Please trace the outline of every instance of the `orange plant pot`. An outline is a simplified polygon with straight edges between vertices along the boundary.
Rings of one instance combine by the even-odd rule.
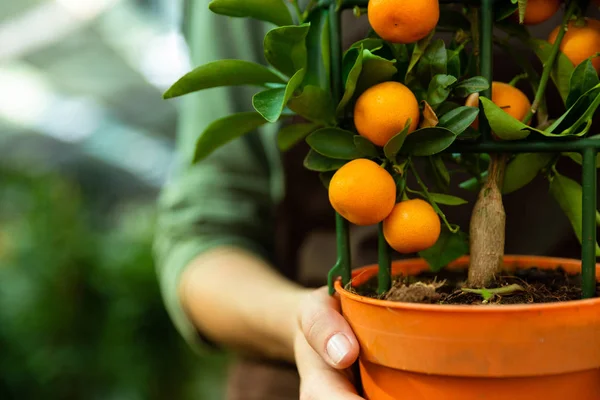
[[[399,303],[363,297],[344,290],[338,280],[335,287],[341,298],[342,311],[355,333],[361,347],[360,360],[361,379],[366,400],[600,400],[600,298],[550,304],[469,306]],[[535,267],[546,269],[562,267],[569,273],[579,273],[581,265],[579,260],[526,256],[505,256],[506,270],[524,269]],[[429,268],[423,259],[394,262],[392,272],[414,275]],[[370,266],[353,271],[353,286],[359,286],[377,273],[377,266]],[[448,268],[463,269],[468,266],[468,257],[463,257],[452,263]],[[600,277],[600,263],[596,267]]]

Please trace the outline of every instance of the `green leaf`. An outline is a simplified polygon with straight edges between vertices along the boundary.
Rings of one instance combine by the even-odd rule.
[[[437,106],[446,100],[449,95],[451,91],[451,87],[457,80],[457,78],[451,75],[438,74],[434,76],[429,85],[427,97],[427,102],[433,107]]]
[[[568,218],[579,241],[581,244],[582,238],[582,218],[583,214],[582,197],[582,188],[579,183],[565,176],[556,173],[550,183],[550,192]],[[596,254],[600,253],[600,248],[596,243]]]
[[[379,157],[379,153],[376,146],[374,144],[364,137],[359,135],[354,135],[354,143],[359,152],[362,153],[363,156],[371,158],[375,158]]]
[[[282,151],[286,151],[290,149],[303,140],[307,136],[316,129],[319,125],[311,123],[301,123],[299,124],[288,125],[284,127],[278,132],[277,139],[278,148]]]
[[[209,155],[215,150],[230,141],[253,131],[268,122],[257,112],[245,112],[243,113],[233,114],[215,121],[209,125],[197,140],[195,153],[194,162],[200,161]]]
[[[418,194],[424,198],[424,199],[428,199],[433,201],[438,204],[446,205],[451,206],[457,206],[461,205],[468,204],[468,201],[456,196],[446,194],[429,192],[428,195],[422,192],[412,191]]]
[[[346,106],[351,100],[354,94],[359,77],[362,70],[363,58],[363,51],[360,49],[352,49],[357,51],[356,57],[350,68],[345,81],[345,91],[343,96],[340,102],[337,107],[337,116],[342,115]],[[346,60],[343,65],[347,65]]]
[[[570,158],[575,162],[580,165],[582,165],[583,161],[583,156],[579,153],[564,153],[562,154]],[[600,152],[596,157],[596,168],[600,168]]]
[[[272,122],[277,121],[294,92],[301,84],[305,74],[305,70],[301,69],[291,78],[285,88],[276,88],[260,92],[254,95],[252,101],[254,107],[267,121]]]
[[[416,43],[413,51],[411,57],[405,76],[405,81],[406,78],[417,64],[425,52],[429,45],[434,35],[434,30],[430,34]]]
[[[333,125],[336,123],[335,114],[335,107],[330,92],[313,85],[306,85],[300,94],[291,98],[288,103],[288,107],[293,111],[299,115],[310,121],[327,125]]]
[[[307,54],[307,72],[305,80],[305,84],[321,87],[329,87],[329,40],[328,19],[329,11],[319,9],[315,9],[310,14],[306,22],[311,24],[306,38]]]
[[[435,179],[439,187],[446,191],[448,190],[450,182],[450,175],[448,170],[442,158],[438,155],[429,157],[429,165],[433,173]]]
[[[438,106],[436,110],[437,115],[441,116],[457,108],[461,107],[461,105],[451,101],[447,101]]]
[[[447,49],[447,71],[448,75],[452,75],[458,79],[461,75],[461,61],[460,50],[453,50]]]
[[[590,59],[587,59],[576,67],[571,75],[569,87],[569,93],[566,102],[567,109],[574,105],[576,101],[588,91],[600,83],[600,80],[596,71]]]
[[[463,132],[474,122],[478,115],[479,109],[475,107],[461,106],[448,112],[440,117],[438,125],[440,127],[446,128],[453,132],[456,136]]]
[[[411,133],[406,139],[401,150],[401,154],[408,154],[416,156],[428,156],[436,154],[448,148],[454,141],[456,137],[453,132],[445,128],[437,126],[438,127],[419,129]]]
[[[335,173],[335,171],[329,171],[327,172],[323,172],[319,173],[319,178],[326,189],[328,189],[331,181]]]
[[[510,115],[491,101],[485,97],[480,96],[480,100],[483,105],[485,115],[493,132],[500,138],[504,140],[516,140],[525,138],[531,133],[531,128]]]
[[[357,96],[372,86],[390,80],[397,72],[395,65],[395,60],[388,60],[373,54],[368,50],[363,50],[363,54],[362,69],[357,82],[355,93]]]
[[[600,104],[600,83],[579,97],[571,107],[549,127],[542,133],[547,136],[582,136],[588,132],[596,110]],[[579,129],[584,126],[583,131]]]
[[[382,48],[384,44],[383,40],[378,38],[367,38],[356,42],[351,45],[350,48],[363,49],[372,51],[372,52]]]
[[[494,2],[494,15],[497,21],[501,21],[511,16],[518,10],[518,6],[515,1],[515,3],[502,1],[498,1]]]
[[[570,79],[574,71],[574,67],[570,60],[563,53],[559,51],[554,67],[552,70],[551,75],[552,79],[556,86],[565,104],[569,94]],[[552,50],[552,46],[549,42],[537,39],[531,38],[528,41],[530,46],[542,63],[542,64],[546,64]]]
[[[433,79],[435,75],[441,74],[443,75],[447,73],[447,55],[444,40],[438,39],[429,44],[417,66],[417,74],[422,82],[429,82]]]
[[[427,261],[431,269],[435,272],[439,271],[453,261],[466,254],[469,252],[469,248],[468,237],[464,232],[460,231],[456,233],[452,233],[446,229],[443,229],[436,243],[429,249],[419,252],[419,256]]]
[[[325,172],[334,171],[338,169],[344,165],[348,160],[333,159],[322,155],[311,149],[310,149],[306,157],[305,157],[303,165],[309,170],[319,172]]]
[[[384,147],[384,153],[387,159],[392,162],[396,162],[396,157],[402,148],[408,133],[412,120],[409,118],[404,127],[402,131],[394,136],[388,141]]]
[[[209,8],[213,13],[234,17],[244,18],[248,17],[272,23],[280,26],[293,24],[293,20],[284,0],[214,0],[209,3]]]
[[[306,38],[309,31],[309,24],[303,24],[299,26],[284,26],[270,30],[266,35],[264,41],[264,50],[267,61],[278,70],[291,77],[299,70],[307,67],[307,57]]]
[[[531,37],[530,33],[527,27],[523,25],[514,23],[514,22],[508,19],[504,19],[506,20],[498,21],[494,24],[496,28],[499,28],[510,36],[517,38],[523,41],[528,41]]]
[[[453,92],[457,97],[461,98],[465,98],[471,94],[480,92],[488,89],[489,85],[488,81],[483,77],[479,76],[475,76],[467,79],[461,82],[454,86]]]
[[[282,78],[269,69],[261,65],[246,61],[240,60],[221,60],[209,63],[196,68],[182,77],[165,92],[163,97],[167,99],[210,88],[225,86],[233,86],[248,85],[263,86],[268,83],[286,83]]]
[[[312,149],[318,153],[329,158],[335,159],[348,160],[359,158],[362,156],[361,152],[357,149],[354,143],[354,134],[351,132],[337,128],[322,128],[309,135],[306,140]]]
[[[553,158],[553,154],[543,153],[521,153],[516,155],[512,161],[506,166],[505,177],[502,192],[504,194],[509,194],[529,184],[538,174],[542,168],[546,167]]]

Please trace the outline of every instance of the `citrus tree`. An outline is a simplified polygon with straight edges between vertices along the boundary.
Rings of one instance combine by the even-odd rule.
[[[274,25],[264,38],[265,66],[241,60],[221,60],[197,67],[177,81],[163,96],[167,99],[218,86],[243,85],[258,87],[252,101],[253,111],[234,114],[213,122],[198,138],[194,162],[200,162],[215,149],[270,122],[281,125],[276,141],[282,152],[305,140],[310,147],[303,166],[320,174],[339,219],[357,225],[380,224],[381,236],[392,249],[403,254],[419,253],[435,271],[469,251],[471,256],[468,285],[475,288],[489,288],[501,266],[504,251],[505,215],[501,195],[521,189],[541,173],[548,179],[549,189],[571,221],[576,235],[582,237],[582,185],[560,174],[555,165],[562,156],[582,163],[581,153],[562,150],[555,144],[588,136],[595,111],[600,103],[600,82],[598,78],[600,42],[600,22],[584,17],[587,1],[531,0],[501,0],[492,2],[494,19],[483,25],[497,28],[492,41],[523,70],[509,82],[493,82],[491,65],[479,61],[492,55],[492,43],[481,41],[479,2],[470,1],[439,5],[438,0],[367,0],[308,1],[304,8],[294,0],[212,0],[209,7],[212,12],[233,17],[255,18]],[[468,234],[447,219],[442,209],[467,203],[464,199],[447,194],[452,184],[479,191]],[[357,19],[366,14],[372,29],[366,37],[342,50],[340,43],[340,9],[353,6]],[[532,38],[526,26],[546,21],[563,7],[563,21],[548,38]],[[549,116],[545,93],[548,85],[555,85],[563,101],[563,114]],[[510,142],[522,143],[531,140],[547,143],[548,152],[518,152]],[[526,54],[516,50],[511,41],[518,41],[538,57],[542,68],[530,63]],[[452,182],[456,171],[468,171],[474,178],[464,182]],[[532,101],[516,85],[526,82],[531,86]],[[488,154],[486,149],[506,142],[505,151]],[[439,32],[451,33],[451,40],[439,39]],[[417,163],[425,166],[426,179],[420,175]],[[389,288],[389,279],[379,289]]]

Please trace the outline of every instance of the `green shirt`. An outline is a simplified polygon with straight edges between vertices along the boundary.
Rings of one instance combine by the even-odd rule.
[[[190,261],[201,253],[223,244],[240,246],[266,258],[270,258],[273,237],[272,229],[267,229],[274,216],[274,205],[279,202],[283,194],[280,159],[274,138],[277,127],[270,125],[253,134],[227,144],[200,163],[193,165],[191,161],[199,134],[213,121],[231,113],[251,110],[251,92],[246,87],[211,89],[182,97],[179,101],[180,113],[178,132],[176,165],[160,196],[154,251],[161,290],[167,310],[180,333],[193,348],[200,349],[200,336],[184,312],[178,299],[177,288],[181,274]],[[189,17],[186,34],[194,67],[219,59],[242,59],[263,64],[262,43],[267,27],[258,22],[215,15],[209,11],[204,1],[190,1],[186,13]]]

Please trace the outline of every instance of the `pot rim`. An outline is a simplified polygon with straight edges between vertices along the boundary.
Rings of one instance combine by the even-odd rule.
[[[430,304],[408,303],[376,299],[359,295],[348,291],[342,287],[340,277],[334,283],[335,290],[339,295],[355,301],[381,307],[417,311],[430,311],[440,313],[513,313],[536,310],[557,310],[577,307],[596,306],[600,304],[600,297],[552,303],[522,304],[490,305],[483,306],[477,305],[450,305]],[[572,266],[581,265],[581,260],[555,257],[522,255],[505,255],[504,260],[509,263],[522,262],[533,267],[532,262],[539,261],[551,262],[557,266],[568,265]],[[369,274],[377,271],[378,265],[374,264],[352,270],[352,280],[363,274]],[[417,258],[393,261],[392,266],[398,267],[425,263],[425,259]],[[448,265],[449,268],[459,268],[467,264],[470,258],[469,256],[462,256]],[[596,263],[596,279],[600,282],[600,263]]]

